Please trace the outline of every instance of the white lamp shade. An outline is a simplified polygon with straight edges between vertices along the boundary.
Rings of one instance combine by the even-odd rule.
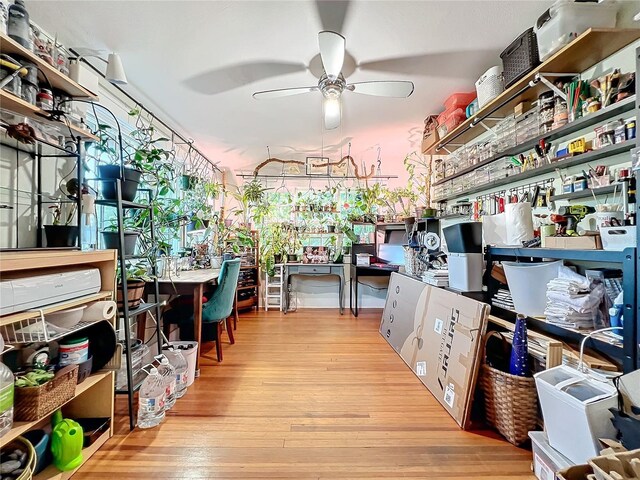
[[[128,83],[122,63],[121,59],[119,55],[115,53],[111,53],[108,57],[107,64],[106,74],[105,76],[108,81],[114,84],[126,84]]]

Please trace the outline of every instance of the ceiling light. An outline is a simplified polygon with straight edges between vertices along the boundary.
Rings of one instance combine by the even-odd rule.
[[[340,115],[340,98],[327,98],[324,102],[325,114],[333,117]]]

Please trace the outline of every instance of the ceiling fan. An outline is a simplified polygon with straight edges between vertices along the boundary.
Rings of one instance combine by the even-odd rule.
[[[317,86],[289,88],[254,92],[253,97],[257,99],[269,99],[312,92],[320,91],[324,97],[324,124],[326,129],[335,129],[340,125],[341,115],[341,105],[340,101],[342,94],[346,91],[375,96],[405,98],[411,95],[414,89],[414,84],[409,81],[373,81],[348,84],[343,76],[342,71],[345,55],[345,48],[346,42],[344,36],[332,31],[321,31],[318,35],[320,55],[325,72],[320,78]]]

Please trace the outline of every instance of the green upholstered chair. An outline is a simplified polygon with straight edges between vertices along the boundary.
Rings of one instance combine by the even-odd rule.
[[[218,284],[209,300],[203,305],[202,316],[203,330],[208,328],[208,324],[215,324],[215,337],[217,357],[218,361],[222,361],[221,337],[222,329],[222,323],[226,321],[226,330],[231,344],[235,344],[231,322],[231,316],[233,312],[235,298],[240,269],[240,259],[223,261],[218,281]]]

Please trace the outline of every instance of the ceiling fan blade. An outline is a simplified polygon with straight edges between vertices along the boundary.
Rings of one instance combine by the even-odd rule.
[[[350,6],[350,1],[346,0],[316,0],[315,3],[322,26],[323,30],[329,30],[337,32],[341,32]]]
[[[314,86],[310,87],[304,87],[270,90],[257,92],[253,93],[253,98],[258,99],[268,99],[277,98],[301,94],[313,92],[318,90],[318,86]]]
[[[340,74],[344,62],[346,41],[342,35],[331,31],[323,31],[318,34],[320,54],[325,71],[330,80],[335,80]]]
[[[414,86],[413,82],[407,81],[372,81],[368,82],[360,82],[347,85],[347,89],[357,93],[376,96],[403,98],[408,97],[414,92]]]
[[[248,62],[231,65],[203,72],[187,79],[184,82],[190,89],[203,94],[212,95],[221,93],[256,82],[257,81],[280,76],[290,73],[302,72],[306,70],[306,66],[301,63],[270,61],[262,62]]]
[[[324,122],[326,130],[331,130],[336,128],[340,125],[341,121],[341,103],[339,98],[330,98],[324,100]]]

